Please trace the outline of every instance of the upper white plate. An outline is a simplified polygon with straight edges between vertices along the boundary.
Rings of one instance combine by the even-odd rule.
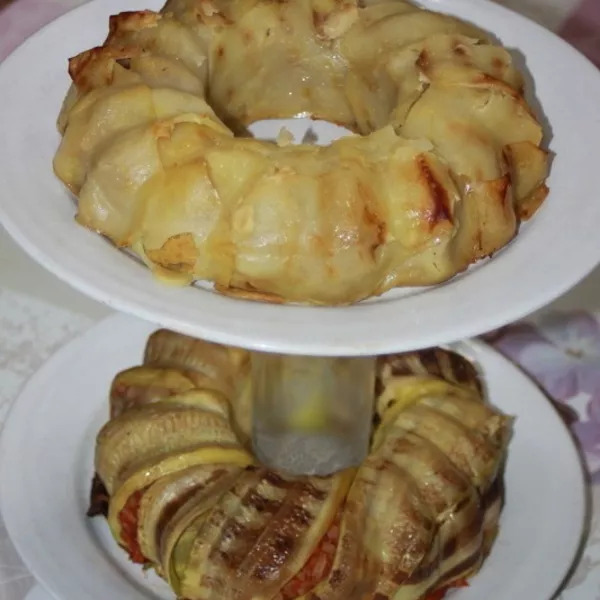
[[[140,363],[146,339],[154,327],[148,323],[118,314],[104,321],[58,352],[29,382],[11,412],[0,441],[0,503],[9,534],[30,570],[47,589],[61,600],[173,599],[172,593],[161,580],[132,564],[111,538],[104,520],[85,518],[93,469],[94,437],[108,416],[107,391],[116,372]],[[484,373],[491,401],[504,411],[517,417],[506,470],[506,503],[497,542],[481,573],[474,578],[470,587],[453,592],[452,600],[549,600],[563,579],[579,546],[584,519],[585,493],[579,458],[569,434],[551,404],[517,368],[480,341],[459,344],[457,349],[477,362]]]
[[[373,354],[418,348],[468,337],[507,323],[550,302],[586,275],[600,260],[597,232],[599,219],[597,145],[600,138],[600,75],[595,67],[559,38],[520,16],[485,0],[429,0],[426,5],[461,16],[495,33],[513,52],[519,63],[525,59],[535,81],[535,91],[552,130],[550,147],[556,154],[549,183],[552,193],[535,219],[524,227],[515,242],[494,258],[446,284],[427,289],[393,291],[377,299],[346,308],[320,308],[270,305],[222,297],[207,287],[176,289],[158,284],[147,270],[126,254],[117,251],[101,237],[74,224],[75,203],[52,173],[51,162],[59,140],[54,123],[68,84],[66,58],[103,41],[110,13],[159,6],[163,0],[95,0],[65,15],[35,35],[0,66],[0,128],[3,138],[0,148],[0,220],[26,251],[51,271],[81,291],[117,309],[193,335],[235,345],[273,351],[319,355]]]

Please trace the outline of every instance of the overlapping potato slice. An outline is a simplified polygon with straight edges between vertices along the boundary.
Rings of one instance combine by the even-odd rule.
[[[176,68],[185,67],[197,80],[200,87],[200,95],[204,95],[204,91],[208,74],[208,65],[206,48],[207,44],[199,35],[193,33],[183,23],[167,14],[160,15],[152,11],[147,10],[138,12],[125,12],[111,17],[109,35],[104,46],[111,48],[134,48],[140,50],[143,55],[169,61],[170,68]],[[159,78],[162,86],[171,74],[166,70],[152,68],[153,75]],[[177,77],[173,80],[177,82],[181,79]],[[136,69],[130,65],[126,65],[130,68]]]
[[[251,288],[262,289],[274,295],[301,300],[303,296],[334,303],[339,294],[359,299],[368,285],[382,290],[402,279],[408,283],[425,276],[437,281],[446,277],[453,265],[441,256],[433,270],[423,258],[453,239],[450,199],[447,209],[431,197],[432,178],[458,203],[459,195],[445,166],[431,152],[431,144],[400,139],[390,128],[366,138],[342,139],[326,148],[304,147],[301,153],[257,141],[226,139],[210,142],[210,131],[192,123],[176,125],[169,137],[162,139],[161,152],[177,165],[186,160],[175,157],[207,143],[204,152],[208,169],[200,162],[191,168],[173,167],[163,176],[150,180],[144,189],[146,208],[139,233],[145,255],[161,267],[185,273],[208,273],[218,284],[240,289]],[[194,227],[183,237],[174,233],[190,214],[203,215],[202,226]],[[206,196],[195,192],[207,189],[219,200],[209,204]],[[322,290],[323,280],[332,277],[336,284]],[[166,189],[173,201],[159,206]],[[410,215],[410,226],[405,217],[394,219],[393,214]],[[380,195],[371,192],[372,183],[377,185]],[[202,204],[202,212],[189,207]],[[436,236],[434,245],[430,235],[434,229]],[[235,164],[236,177],[229,176]],[[415,250],[423,253],[415,260]]]
[[[235,26],[214,28],[211,43],[210,99],[219,114],[236,130],[259,119],[292,117],[299,114],[310,114],[316,118],[352,126],[353,116],[344,91],[345,59],[337,46],[326,41],[343,32],[357,16],[357,10],[348,10],[336,24],[327,11],[303,1],[280,4],[275,10],[272,4],[265,2],[239,2],[234,4]],[[252,73],[251,78],[242,74]]]

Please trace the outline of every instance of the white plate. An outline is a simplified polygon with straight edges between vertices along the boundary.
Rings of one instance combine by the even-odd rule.
[[[43,588],[39,585],[35,585],[29,592],[25,598],[25,600],[52,600],[52,596]]]
[[[374,300],[345,308],[319,308],[268,305],[224,297],[205,287],[175,289],[158,284],[144,267],[97,235],[74,224],[75,203],[52,173],[51,163],[59,138],[54,125],[67,85],[66,58],[103,41],[110,13],[160,6],[162,0],[94,0],[65,15],[29,39],[0,68],[0,182],[0,221],[30,255],[72,286],[114,308],[193,335],[240,346],[273,351],[319,355],[375,354],[417,348],[466,338],[507,323],[551,301],[585,276],[600,260],[597,225],[600,220],[597,177],[597,145],[600,138],[600,75],[595,67],[559,38],[524,18],[485,0],[428,0],[428,5],[466,18],[494,32],[509,48],[517,48],[516,57],[526,56],[545,115],[552,125],[551,149],[557,154],[549,182],[552,193],[535,219],[524,227],[515,242],[491,260],[446,284],[425,290],[396,290]]]
[[[9,417],[0,444],[0,503],[9,534],[30,570],[49,591],[62,600],[153,599],[174,599],[166,585],[155,576],[143,574],[141,568],[131,564],[111,538],[104,520],[85,518],[93,469],[94,436],[107,418],[107,389],[117,371],[139,363],[152,325],[123,315],[110,317],[58,352],[27,385]],[[522,373],[493,350],[478,341],[460,344],[459,350],[473,358],[484,371],[492,402],[517,418],[506,473],[507,496],[499,536],[485,567],[468,588],[453,593],[452,600],[548,600],[567,572],[580,541],[584,517],[585,493],[579,458],[569,434],[550,403]]]

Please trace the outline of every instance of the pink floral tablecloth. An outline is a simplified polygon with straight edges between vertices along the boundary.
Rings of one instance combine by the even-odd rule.
[[[486,340],[509,357],[533,377],[554,401],[579,442],[589,471],[592,503],[592,516],[587,543],[577,567],[566,587],[556,598],[563,600],[600,600],[600,322],[597,315],[580,311],[564,313],[547,312],[485,336]],[[4,289],[0,271],[0,427],[10,406],[22,384],[54,349],[91,324],[91,320],[66,309],[57,308],[41,299]],[[560,34],[600,66],[600,0],[497,0],[498,2],[526,15]],[[86,0],[0,0],[0,61],[28,36],[57,16],[83,3]],[[34,581],[16,555],[0,519],[0,600],[23,600]],[[123,0],[123,9],[127,10],[127,0]]]

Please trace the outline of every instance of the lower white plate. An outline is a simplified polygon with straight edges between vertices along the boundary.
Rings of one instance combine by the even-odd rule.
[[[30,570],[53,595],[64,600],[173,599],[172,593],[160,579],[129,563],[124,553],[116,547],[103,520],[85,518],[93,467],[94,437],[107,417],[107,394],[110,382],[118,370],[141,363],[144,342],[155,326],[119,314],[107,319],[59,351],[28,383],[11,413],[0,441],[0,504],[10,536]],[[551,597],[567,573],[581,540],[585,509],[585,489],[579,457],[570,436],[551,404],[520,371],[486,345],[478,342],[460,343],[458,350],[472,357],[484,371],[492,403],[517,418],[506,473],[506,505],[502,518],[500,534],[489,559],[470,587],[452,592],[452,600],[545,600]]]
[[[39,585],[35,585],[29,592],[24,600],[52,600],[52,596],[43,588]]]

